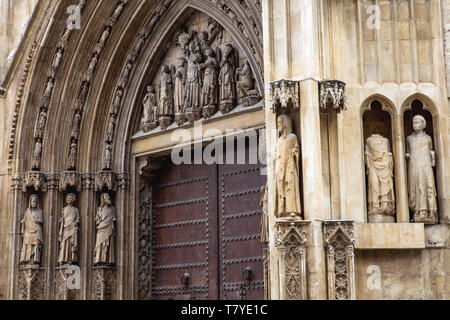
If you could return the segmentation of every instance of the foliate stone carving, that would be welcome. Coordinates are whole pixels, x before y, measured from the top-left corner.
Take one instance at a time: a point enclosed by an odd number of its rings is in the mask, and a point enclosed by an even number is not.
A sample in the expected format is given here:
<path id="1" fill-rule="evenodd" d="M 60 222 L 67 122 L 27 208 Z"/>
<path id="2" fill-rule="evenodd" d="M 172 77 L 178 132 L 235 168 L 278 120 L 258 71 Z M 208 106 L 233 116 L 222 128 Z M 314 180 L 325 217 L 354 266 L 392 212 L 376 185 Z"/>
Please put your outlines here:
<path id="1" fill-rule="evenodd" d="M 94 267 L 93 270 L 92 293 L 93 293 L 92 300 L 115 300 L 117 297 L 117 273 L 114 268 L 106 267 Z"/>
<path id="2" fill-rule="evenodd" d="M 70 271 L 70 267 L 67 266 L 63 267 L 56 268 L 55 291 L 55 300 L 61 301 L 74 300 L 80 300 L 81 290 L 76 288 L 75 284 L 70 285 L 71 281 L 71 274 L 74 274 Z"/>
<path id="3" fill-rule="evenodd" d="M 141 126 L 142 130 L 146 133 L 151 131 L 158 127 L 159 123 L 159 111 L 155 92 L 155 88 L 150 84 L 147 88 L 147 93 L 144 99 L 143 104 L 143 114 L 141 122 Z"/>
<path id="4" fill-rule="evenodd" d="M 77 172 L 73 171 L 67 171 L 61 173 L 59 183 L 59 190 L 62 191 L 67 191 L 70 186 L 78 191 L 81 191 L 81 187 L 79 175 Z"/>
<path id="5" fill-rule="evenodd" d="M 406 157 L 408 160 L 408 178 L 409 206 L 414 215 L 413 221 L 417 223 L 434 224 L 438 223 L 437 212 L 437 202 L 436 197 L 437 195 L 433 169 L 436 165 L 435 151 L 433 149 L 433 145 L 432 138 L 424 131 L 426 127 L 426 119 L 420 115 L 413 117 L 413 127 L 414 133 L 407 137 L 406 146 L 407 150 Z"/>
<path id="6" fill-rule="evenodd" d="M 66 196 L 66 207 L 63 208 L 59 228 L 59 239 L 60 247 L 58 259 L 59 266 L 66 265 L 78 264 L 79 240 L 78 241 L 79 234 L 79 229 L 80 217 L 79 213 L 78 208 L 75 207 L 76 195 L 71 193 Z"/>
<path id="7" fill-rule="evenodd" d="M 323 112 L 334 112 L 338 113 L 342 111 L 347 109 L 346 83 L 338 80 L 326 80 L 319 83 L 320 101 L 320 110 Z"/>
<path id="8" fill-rule="evenodd" d="M 271 83 L 270 87 L 272 106 L 272 111 L 275 113 L 281 113 L 286 112 L 288 108 L 293 109 L 300 109 L 300 84 L 298 81 L 286 80 L 282 79 Z"/>
<path id="9" fill-rule="evenodd" d="M 19 174 L 15 174 L 12 179 L 12 190 L 22 190 L 24 182 L 24 180 L 23 175 Z"/>
<path id="10" fill-rule="evenodd" d="M 174 95 L 173 81 L 171 71 L 169 65 L 164 65 L 162 69 L 162 74 L 160 82 L 159 103 L 159 123 L 162 130 L 166 130 L 169 125 L 173 122 L 174 108 L 173 102 L 174 100 Z"/>
<path id="11" fill-rule="evenodd" d="M 213 116 L 217 112 L 218 96 L 218 86 L 217 88 L 218 80 L 218 73 L 219 65 L 216 59 L 214 51 L 210 48 L 205 49 L 206 60 L 200 67 L 204 72 L 203 84 L 202 93 L 202 113 L 204 118 L 207 119 Z"/>
<path id="12" fill-rule="evenodd" d="M 113 172 L 109 171 L 102 171 L 95 174 L 95 190 L 97 191 L 101 191 L 105 188 L 109 191 L 116 191 L 116 182 L 115 175 Z"/>
<path id="13" fill-rule="evenodd" d="M 378 134 L 375 134 L 367 139 L 365 153 L 368 181 L 368 208 L 369 222 L 374 223 L 378 222 L 391 223 L 395 222 L 395 198 L 394 193 L 393 170 L 394 164 L 390 146 L 389 140 Z"/>
<path id="14" fill-rule="evenodd" d="M 281 300 L 307 300 L 306 272 L 306 258 L 307 236 L 307 222 L 299 220 L 295 221 L 289 220 L 290 221 L 279 220 L 276 225 L 277 229 L 277 247 L 279 254 L 280 275 L 281 295 Z"/>
<path id="15" fill-rule="evenodd" d="M 25 174 L 24 182 L 22 186 L 23 188 L 23 192 L 27 192 L 27 188 L 33 188 L 35 192 L 36 191 L 46 191 L 47 187 L 45 181 L 45 175 L 40 172 L 35 171 L 31 171 L 26 173 Z"/>
<path id="16" fill-rule="evenodd" d="M 353 221 L 324 221 L 325 233 L 325 242 L 327 254 L 328 295 L 330 300 L 355 300 L 355 278 L 354 255 L 354 228 Z"/>
<path id="17" fill-rule="evenodd" d="M 242 98 L 243 106 L 248 107 L 254 105 L 260 101 L 261 99 L 255 87 L 255 80 L 253 72 L 247 59 L 241 68 L 237 70 L 237 75 L 240 75 L 240 79 L 237 83 L 237 88 L 239 97 Z"/>
<path id="18" fill-rule="evenodd" d="M 152 234 L 151 230 L 152 220 L 152 190 L 150 186 L 142 184 L 139 190 L 139 226 L 138 243 L 139 247 L 138 268 L 138 294 L 140 300 L 150 300 L 152 297 L 151 293 L 152 283 Z"/>
<path id="19" fill-rule="evenodd" d="M 19 300 L 29 300 L 27 301 L 36 300 L 44 300 L 45 273 L 45 270 L 40 268 L 36 266 L 29 266 L 19 269 L 19 291 L 18 296 Z"/>
<path id="20" fill-rule="evenodd" d="M 20 258 L 20 265 L 36 266 L 40 266 L 43 244 L 43 232 L 42 228 L 43 224 L 43 213 L 39 206 L 39 197 L 35 194 L 30 196 L 29 201 L 29 205 L 21 222 L 22 248 Z"/>
<path id="21" fill-rule="evenodd" d="M 279 218 L 289 217 L 294 218 L 301 218 L 300 191 L 300 169 L 299 165 L 300 157 L 300 152 L 299 143 L 297 137 L 293 132 L 291 119 L 287 115 L 283 114 L 277 120 L 280 136 L 277 142 L 275 164 L 275 172 L 276 198 L 275 215 Z"/>
<path id="22" fill-rule="evenodd" d="M 220 92 L 220 109 L 224 114 L 228 113 L 234 109 L 236 102 L 236 69 L 239 64 L 239 59 L 236 51 L 231 44 L 226 44 L 222 47 L 221 52 L 222 58 L 220 62 L 219 84 Z"/>
<path id="23" fill-rule="evenodd" d="M 95 221 L 96 225 L 96 241 L 94 253 L 94 265 L 99 266 L 112 266 L 116 264 L 115 251 L 115 228 L 116 214 L 109 194 L 104 192 L 101 196 L 101 203 L 97 210 Z"/>

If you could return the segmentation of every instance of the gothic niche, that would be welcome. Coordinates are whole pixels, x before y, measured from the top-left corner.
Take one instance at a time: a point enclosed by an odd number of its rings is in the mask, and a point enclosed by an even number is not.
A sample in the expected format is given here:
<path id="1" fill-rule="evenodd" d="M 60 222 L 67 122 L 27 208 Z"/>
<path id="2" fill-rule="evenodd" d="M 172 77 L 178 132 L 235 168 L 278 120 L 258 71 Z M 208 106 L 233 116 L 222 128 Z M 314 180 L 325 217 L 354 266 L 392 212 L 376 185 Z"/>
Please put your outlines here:
<path id="1" fill-rule="evenodd" d="M 202 13 L 198 12 L 190 16 L 184 26 L 178 29 L 173 36 L 172 44 L 161 63 L 154 77 L 148 84 L 146 88 L 146 93 L 141 105 L 142 113 L 140 120 L 140 128 L 145 134 L 159 128 L 164 131 L 173 125 L 179 125 L 213 117 L 218 113 L 226 114 L 238 107 L 244 108 L 253 106 L 261 100 L 256 84 L 255 76 L 249 62 L 245 57 L 243 50 L 237 45 L 228 32 L 213 19 Z"/>
<path id="2" fill-rule="evenodd" d="M 391 223 L 395 222 L 394 165 L 394 161 L 392 151 L 392 133 L 391 118 L 388 112 L 383 110 L 382 104 L 378 101 L 373 101 L 370 106 L 370 110 L 364 113 L 363 119 L 365 150 L 366 182 L 368 219 L 369 223 Z"/>
<path id="3" fill-rule="evenodd" d="M 410 212 L 412 221 L 417 223 L 434 224 L 438 224 L 438 209 L 436 183 L 436 155 L 434 147 L 434 136 L 433 119 L 431 113 L 424 109 L 423 102 L 416 100 L 412 102 L 410 110 L 405 111 L 404 116 L 404 131 L 406 139 L 406 156 L 408 175 L 408 195 Z"/>

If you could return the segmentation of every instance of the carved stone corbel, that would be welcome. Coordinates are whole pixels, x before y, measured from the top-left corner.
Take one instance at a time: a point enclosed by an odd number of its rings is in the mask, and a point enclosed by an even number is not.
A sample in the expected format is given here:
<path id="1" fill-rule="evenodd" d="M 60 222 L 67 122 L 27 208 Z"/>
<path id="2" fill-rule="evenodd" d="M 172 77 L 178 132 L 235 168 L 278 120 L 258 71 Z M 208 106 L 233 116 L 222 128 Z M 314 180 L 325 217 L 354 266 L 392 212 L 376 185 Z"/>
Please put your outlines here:
<path id="1" fill-rule="evenodd" d="M 25 192 L 27 191 L 27 188 L 33 188 L 36 192 L 40 191 L 44 192 L 48 189 L 47 188 L 45 181 L 45 176 L 43 173 L 36 171 L 32 171 L 25 173 L 24 179 L 24 183 L 22 185 L 22 191 Z"/>
<path id="2" fill-rule="evenodd" d="M 281 289 L 280 292 L 280 300 L 307 300 L 306 266 L 307 230 L 308 221 L 296 220 L 278 220 L 276 224 L 277 230 L 277 247 L 279 254 L 279 264 L 280 268 L 279 272 Z"/>
<path id="3" fill-rule="evenodd" d="M 41 268 L 37 266 L 27 266 L 20 269 L 19 274 L 19 300 L 44 300 L 45 273 L 45 269 Z"/>
<path id="4" fill-rule="evenodd" d="M 328 289 L 328 296 L 329 300 L 355 300 L 355 278 L 354 255 L 354 225 L 353 221 L 324 221 L 325 233 L 325 242 L 327 254 L 327 267 Z"/>
<path id="5" fill-rule="evenodd" d="M 94 190 L 95 188 L 95 174 L 91 173 L 83 173 L 85 174 L 81 174 L 81 186 L 82 190 Z"/>
<path id="6" fill-rule="evenodd" d="M 140 176 L 142 180 L 149 184 L 153 184 L 152 183 L 157 176 L 157 172 L 162 166 L 160 159 L 156 159 L 149 157 L 147 157 L 144 161 L 142 166 L 141 167 L 140 172 Z"/>
<path id="7" fill-rule="evenodd" d="M 270 85 L 272 106 L 272 110 L 274 113 L 285 112 L 289 108 L 296 109 L 300 108 L 300 81 L 287 80 L 283 79 L 278 81 L 272 82 Z"/>
<path id="8" fill-rule="evenodd" d="M 75 188 L 78 192 L 81 191 L 80 177 L 79 176 L 78 172 L 72 171 L 65 171 L 67 172 L 62 172 L 60 176 L 59 190 L 62 191 L 67 191 L 69 187 Z"/>
<path id="9" fill-rule="evenodd" d="M 115 268 L 109 267 L 94 267 L 93 270 L 92 293 L 92 300 L 116 300 L 117 282 L 117 277 Z"/>
<path id="10" fill-rule="evenodd" d="M 114 173 L 110 171 L 101 171 L 95 174 L 95 190 L 98 191 L 102 191 L 105 186 L 108 191 L 116 191 L 117 188 L 115 176 L 115 173 Z"/>
<path id="11" fill-rule="evenodd" d="M 320 96 L 319 98 L 320 104 L 320 108 L 321 112 L 330 113 L 339 113 L 347 108 L 346 84 L 344 82 L 337 80 L 324 80 L 319 83 L 319 92 Z"/>

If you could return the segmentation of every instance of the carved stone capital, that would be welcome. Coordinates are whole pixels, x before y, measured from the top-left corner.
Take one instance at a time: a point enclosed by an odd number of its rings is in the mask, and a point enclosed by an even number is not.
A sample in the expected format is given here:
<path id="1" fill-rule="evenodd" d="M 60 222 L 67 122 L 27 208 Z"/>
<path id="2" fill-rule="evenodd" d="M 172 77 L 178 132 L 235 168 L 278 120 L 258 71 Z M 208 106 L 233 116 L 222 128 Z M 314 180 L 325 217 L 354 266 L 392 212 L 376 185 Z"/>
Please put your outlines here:
<path id="1" fill-rule="evenodd" d="M 335 112 L 338 113 L 342 111 L 347 109 L 346 83 L 338 80 L 324 80 L 319 83 L 320 105 L 320 109 L 322 112 L 329 113 Z"/>
<path id="2" fill-rule="evenodd" d="M 95 174 L 91 173 L 83 173 L 85 174 L 81 174 L 81 184 L 82 190 L 94 190 L 95 188 Z"/>
<path id="3" fill-rule="evenodd" d="M 280 277 L 281 293 L 281 300 L 307 300 L 306 269 L 306 249 L 308 241 L 307 238 L 309 221 L 302 221 L 297 219 L 293 220 L 278 220 L 276 224 L 277 235 L 276 240 L 276 245 L 279 252 Z"/>
<path id="4" fill-rule="evenodd" d="M 355 300 L 355 278 L 354 255 L 354 225 L 353 221 L 336 221 L 324 221 L 324 228 L 325 244 L 327 251 L 327 267 L 328 289 L 329 300 Z"/>
<path id="5" fill-rule="evenodd" d="M 102 191 L 105 186 L 108 191 L 116 191 L 117 187 L 115 176 L 115 173 L 114 173 L 110 171 L 101 171 L 95 174 L 95 190 L 98 191 Z"/>
<path id="6" fill-rule="evenodd" d="M 22 190 L 23 186 L 23 182 L 24 178 L 23 175 L 19 174 L 15 174 L 12 179 L 12 186 L 11 186 L 13 191 L 18 190 Z"/>
<path id="7" fill-rule="evenodd" d="M 46 192 L 47 188 L 45 181 L 45 176 L 42 172 L 36 171 L 31 171 L 26 173 L 25 172 L 24 182 L 22 186 L 22 191 L 25 192 L 27 191 L 27 188 L 33 188 L 35 192 L 36 191 L 42 191 Z"/>
<path id="8" fill-rule="evenodd" d="M 59 190 L 62 191 L 67 191 L 69 187 L 74 187 L 77 191 L 81 191 L 80 177 L 77 171 L 66 171 L 66 172 L 62 172 L 60 177 Z"/>
<path id="9" fill-rule="evenodd" d="M 287 80 L 283 79 L 278 81 L 272 82 L 270 85 L 270 90 L 272 105 L 272 112 L 277 113 L 283 110 L 285 111 L 289 108 L 296 109 L 300 109 L 300 85 L 299 81 Z"/>
<path id="10" fill-rule="evenodd" d="M 60 175 L 58 174 L 53 173 L 51 174 L 46 174 L 45 176 L 47 188 L 49 190 L 57 190 L 59 189 Z"/>
<path id="11" fill-rule="evenodd" d="M 117 282 L 117 273 L 115 268 L 107 267 L 95 267 L 92 271 L 93 280 L 92 283 L 92 300 L 116 300 Z"/>

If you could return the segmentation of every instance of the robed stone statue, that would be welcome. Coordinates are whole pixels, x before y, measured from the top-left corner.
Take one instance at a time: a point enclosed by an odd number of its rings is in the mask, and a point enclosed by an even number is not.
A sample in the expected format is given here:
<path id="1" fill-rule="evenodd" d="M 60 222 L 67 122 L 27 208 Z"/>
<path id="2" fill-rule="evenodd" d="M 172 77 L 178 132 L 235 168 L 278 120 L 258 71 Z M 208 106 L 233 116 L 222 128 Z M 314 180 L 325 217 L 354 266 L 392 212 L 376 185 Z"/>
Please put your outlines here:
<path id="1" fill-rule="evenodd" d="M 114 265 L 116 261 L 115 258 L 115 226 L 114 226 L 116 219 L 115 210 L 112 204 L 109 193 L 105 193 L 101 195 L 101 204 L 97 211 L 95 220 L 97 233 L 96 238 L 96 242 L 94 256 L 94 265 Z"/>
<path id="2" fill-rule="evenodd" d="M 430 224 L 437 224 L 437 202 L 436 198 L 437 194 L 435 184 L 433 168 L 436 165 L 435 154 L 431 137 L 424 131 L 426 127 L 426 119 L 419 115 L 413 118 L 413 128 L 414 132 L 407 138 L 406 148 L 407 148 L 406 158 L 408 159 L 408 176 L 409 206 L 414 215 L 414 222 Z"/>
<path id="3" fill-rule="evenodd" d="M 71 264 L 76 264 L 78 261 L 78 242 L 79 226 L 80 220 L 79 211 L 74 205 L 76 198 L 75 194 L 68 194 L 66 198 L 66 206 L 63 210 L 62 215 L 60 222 L 59 236 L 60 248 L 58 262 L 60 265 Z"/>
<path id="4" fill-rule="evenodd" d="M 21 223 L 21 233 L 23 237 L 22 249 L 20 259 L 20 263 L 26 265 L 35 265 L 39 266 L 41 262 L 41 258 L 43 242 L 43 232 L 42 228 L 43 220 L 43 213 L 39 206 L 39 197 L 36 195 L 31 195 L 29 199 L 29 206 Z"/>
<path id="5" fill-rule="evenodd" d="M 292 218 L 300 218 L 301 212 L 300 198 L 299 163 L 299 143 L 297 137 L 293 132 L 291 119 L 286 115 L 281 115 L 278 119 L 278 126 L 280 134 L 276 149 L 275 169 L 276 189 L 276 216 L 279 218 L 287 217 Z"/>

